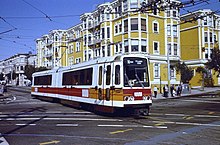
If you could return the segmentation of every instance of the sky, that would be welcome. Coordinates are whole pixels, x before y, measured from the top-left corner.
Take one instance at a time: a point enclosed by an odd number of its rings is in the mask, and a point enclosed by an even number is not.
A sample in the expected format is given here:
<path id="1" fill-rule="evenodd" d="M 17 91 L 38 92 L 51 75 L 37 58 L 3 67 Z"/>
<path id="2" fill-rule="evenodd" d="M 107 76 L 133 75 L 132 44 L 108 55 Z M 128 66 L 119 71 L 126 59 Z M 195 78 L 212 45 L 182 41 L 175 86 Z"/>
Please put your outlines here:
<path id="1" fill-rule="evenodd" d="M 41 37 L 46 34 L 48 34 L 50 30 L 61 29 L 65 30 L 79 23 L 80 23 L 80 16 L 81 14 L 95 10 L 96 6 L 105 2 L 110 2 L 113 0 L 0 0 L 0 61 L 8 58 L 16 54 L 21 53 L 26 53 L 31 52 L 36 55 L 36 47 L 35 40 Z M 220 10 L 220 4 L 219 0 L 209 0 L 209 3 L 203 3 L 199 5 L 182 9 L 182 13 L 187 13 L 187 11 L 193 11 L 201 8 L 211 9 L 214 11 Z M 55 17 L 57 16 L 63 16 L 61 17 Z M 188 1 L 184 0 L 182 1 Z"/>

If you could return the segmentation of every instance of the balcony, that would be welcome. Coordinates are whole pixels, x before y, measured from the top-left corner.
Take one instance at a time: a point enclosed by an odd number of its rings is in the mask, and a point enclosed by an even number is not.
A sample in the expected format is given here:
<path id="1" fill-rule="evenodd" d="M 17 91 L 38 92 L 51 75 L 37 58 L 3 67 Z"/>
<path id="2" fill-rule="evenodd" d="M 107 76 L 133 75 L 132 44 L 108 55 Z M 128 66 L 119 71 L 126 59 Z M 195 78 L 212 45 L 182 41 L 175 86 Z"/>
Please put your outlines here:
<path id="1" fill-rule="evenodd" d="M 53 41 L 50 41 L 46 43 L 46 47 L 52 47 Z"/>
<path id="2" fill-rule="evenodd" d="M 46 52 L 44 55 L 44 57 L 49 58 L 50 58 L 54 55 L 53 54 L 52 52 Z"/>
<path id="3" fill-rule="evenodd" d="M 92 40 L 88 42 L 88 44 L 89 46 L 94 45 L 98 43 L 101 43 L 101 39 L 94 39 L 96 40 Z"/>
<path id="4" fill-rule="evenodd" d="M 83 37 L 80 37 L 76 38 L 68 38 L 68 43 L 72 42 L 76 42 L 81 40 L 82 38 Z"/>
<path id="5" fill-rule="evenodd" d="M 95 22 L 92 24 L 88 24 L 88 30 L 94 29 L 99 26 L 100 26 L 100 22 Z"/>

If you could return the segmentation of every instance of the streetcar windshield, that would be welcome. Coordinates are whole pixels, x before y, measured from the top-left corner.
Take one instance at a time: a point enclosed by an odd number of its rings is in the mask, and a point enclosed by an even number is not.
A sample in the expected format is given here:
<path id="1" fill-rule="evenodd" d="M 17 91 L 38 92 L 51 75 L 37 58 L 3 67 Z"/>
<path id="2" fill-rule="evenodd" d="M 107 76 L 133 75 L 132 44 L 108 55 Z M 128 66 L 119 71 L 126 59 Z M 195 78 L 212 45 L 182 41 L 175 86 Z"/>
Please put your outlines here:
<path id="1" fill-rule="evenodd" d="M 127 87 L 149 87 L 149 79 L 148 66 L 147 59 L 142 58 L 130 57 L 128 58 L 124 58 L 124 86 Z"/>

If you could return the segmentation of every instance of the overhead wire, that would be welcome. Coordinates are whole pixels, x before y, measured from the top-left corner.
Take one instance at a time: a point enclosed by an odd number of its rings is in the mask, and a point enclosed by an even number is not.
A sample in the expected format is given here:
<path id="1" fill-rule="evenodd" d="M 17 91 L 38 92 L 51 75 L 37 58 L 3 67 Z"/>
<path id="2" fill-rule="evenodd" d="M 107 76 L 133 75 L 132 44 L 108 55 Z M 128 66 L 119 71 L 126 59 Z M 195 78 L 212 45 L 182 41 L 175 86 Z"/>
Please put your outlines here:
<path id="1" fill-rule="evenodd" d="M 41 10 L 30 3 L 25 0 L 21 0 L 36 10 L 46 16 L 44 17 L 48 19 L 51 21 L 53 20 L 45 13 Z"/>
<path id="2" fill-rule="evenodd" d="M 6 41 L 20 45 L 30 49 L 30 50 L 35 51 L 32 47 L 26 44 L 15 41 L 10 40 L 2 38 L 0 38 L 0 40 Z"/>

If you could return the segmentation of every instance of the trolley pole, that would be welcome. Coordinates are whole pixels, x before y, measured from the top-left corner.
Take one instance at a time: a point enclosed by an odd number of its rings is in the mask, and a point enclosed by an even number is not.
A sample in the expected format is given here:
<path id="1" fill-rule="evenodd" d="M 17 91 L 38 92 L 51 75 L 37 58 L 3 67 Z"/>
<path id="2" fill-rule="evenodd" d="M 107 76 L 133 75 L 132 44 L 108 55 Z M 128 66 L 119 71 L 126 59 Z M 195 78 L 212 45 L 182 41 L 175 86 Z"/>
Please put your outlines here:
<path id="1" fill-rule="evenodd" d="M 167 72 L 168 86 L 168 97 L 170 93 L 170 59 L 169 58 L 170 50 L 167 46 L 168 51 L 167 49 Z"/>

